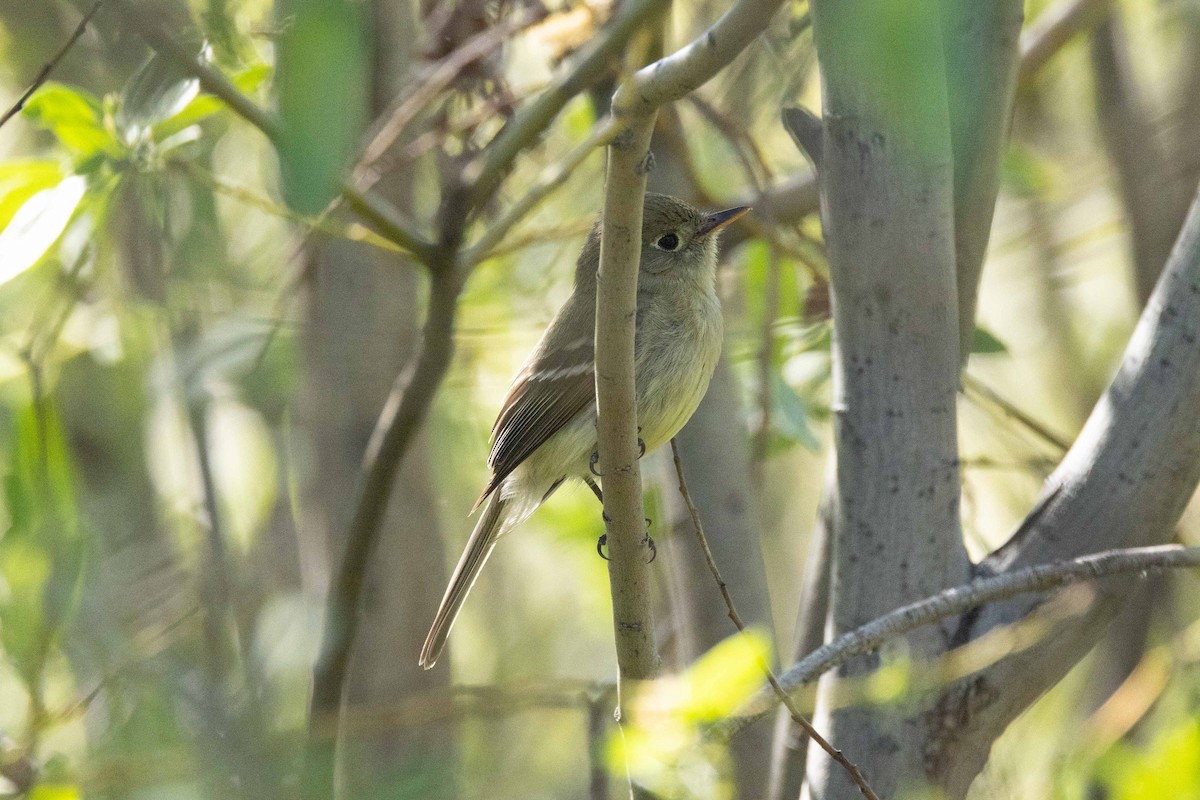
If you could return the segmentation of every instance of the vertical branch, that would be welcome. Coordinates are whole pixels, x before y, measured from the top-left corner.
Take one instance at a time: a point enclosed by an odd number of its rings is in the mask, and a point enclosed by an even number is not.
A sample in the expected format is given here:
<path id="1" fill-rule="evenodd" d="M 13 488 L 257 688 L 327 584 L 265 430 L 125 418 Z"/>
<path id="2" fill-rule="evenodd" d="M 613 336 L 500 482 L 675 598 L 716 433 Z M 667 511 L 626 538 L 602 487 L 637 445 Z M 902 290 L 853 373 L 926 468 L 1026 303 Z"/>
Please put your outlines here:
<path id="1" fill-rule="evenodd" d="M 327 603 L 324 638 L 314 676 L 313 694 L 310 703 L 310 729 L 317 730 L 338 710 L 348 668 L 367 567 L 387 506 L 393 480 L 411 441 L 418 431 L 451 360 L 453 349 L 453 334 L 460 283 L 454 270 L 447 267 L 434 273 L 421 351 L 413 369 L 400 375 L 378 421 L 364 460 L 364 482 L 348 533 L 346 550 Z"/>
<path id="2" fill-rule="evenodd" d="M 836 495 L 836 463 L 831 459 L 827 467 L 825 484 L 815 526 L 811 536 L 805 567 L 791 663 L 795 663 L 824 644 L 826 620 L 828 616 L 830 581 L 830 551 L 834 525 L 832 514 L 833 499 Z M 808 740 L 785 707 L 781 707 L 777 716 L 772 747 L 767 800 L 789 800 L 799 797 L 804 781 Z"/>
<path id="3" fill-rule="evenodd" d="M 964 361 L 968 357 L 972 340 L 979 285 L 992 223 L 999 182 L 1001 161 L 1009 133 L 1020 55 L 1019 39 L 1023 18 L 1023 0 L 947 0 L 943 5 L 943 37 L 954 165 L 954 211 L 960 354 Z"/>
<path id="4" fill-rule="evenodd" d="M 834 634 L 853 628 L 889 610 L 965 579 L 970 569 L 960 529 L 956 399 L 960 362 L 952 142 L 939 2 L 888 0 L 867 5 L 847 0 L 827 0 L 813 7 L 815 40 L 824 77 L 825 135 L 820 179 L 823 225 L 830 265 L 835 337 L 833 377 L 837 468 L 831 572 L 830 623 Z M 819 690 L 816 723 L 839 748 L 872 755 L 872 782 L 885 797 L 895 795 L 902 786 L 922 780 L 924 735 L 919 717 L 874 714 L 865 709 L 836 708 L 828 681 Z M 854 789 L 822 752 L 809 750 L 809 790 L 814 797 L 844 797 Z M 925 630 L 909 637 L 907 645 L 914 655 L 935 654 L 946 645 L 942 630 Z M 878 662 L 873 658 L 847 665 L 847 675 L 862 674 Z"/>
<path id="5" fill-rule="evenodd" d="M 1096 96 L 1096 111 L 1108 156 L 1115 170 L 1129 228 L 1133 254 L 1133 276 L 1139 305 L 1144 305 L 1153 290 L 1171 249 L 1188 208 L 1189 194 L 1172 190 L 1178 188 L 1171 172 L 1177 168 L 1157 139 L 1153 110 L 1140 91 L 1130 58 L 1129 46 L 1119 8 L 1114 4 L 1106 18 L 1092 33 L 1090 50 Z"/>
<path id="6" fill-rule="evenodd" d="M 648 150 L 656 116 L 655 112 L 627 119 L 628 127 L 609 148 L 599 270 L 597 277 L 597 308 L 595 342 L 598 450 L 604 490 L 603 499 L 610 557 L 609 570 L 617 654 L 623 691 L 626 681 L 652 678 L 659 672 L 660 662 L 655 645 L 646 550 L 642 543 L 644 519 L 637 438 L 634 380 L 634 341 L 636 321 L 637 279 L 640 260 L 642 217 L 647 175 L 654 162 Z"/>

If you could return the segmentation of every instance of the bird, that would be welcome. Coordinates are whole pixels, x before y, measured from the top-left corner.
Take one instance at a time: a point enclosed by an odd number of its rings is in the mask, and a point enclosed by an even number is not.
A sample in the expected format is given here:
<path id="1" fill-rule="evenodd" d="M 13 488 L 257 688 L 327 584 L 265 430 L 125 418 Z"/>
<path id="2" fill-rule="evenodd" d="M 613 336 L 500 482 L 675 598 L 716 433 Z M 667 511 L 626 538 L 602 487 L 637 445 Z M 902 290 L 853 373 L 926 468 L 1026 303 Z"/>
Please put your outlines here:
<path id="1" fill-rule="evenodd" d="M 597 442 L 594 355 L 597 273 L 600 255 L 601 223 L 598 219 L 588 234 L 576 264 L 573 290 L 510 385 L 492 431 L 489 480 L 472 510 L 483 509 L 450 580 L 421 651 L 418 663 L 427 670 L 434 667 L 461 607 L 498 539 L 533 513 L 568 479 L 583 479 L 600 495 L 600 490 L 589 477 Z M 751 210 L 745 205 L 705 214 L 679 198 L 647 192 L 644 203 L 635 329 L 635 399 L 640 442 L 645 453 L 669 441 L 692 416 L 708 387 L 721 350 L 724 324 L 716 288 L 717 242 L 719 231 Z"/>

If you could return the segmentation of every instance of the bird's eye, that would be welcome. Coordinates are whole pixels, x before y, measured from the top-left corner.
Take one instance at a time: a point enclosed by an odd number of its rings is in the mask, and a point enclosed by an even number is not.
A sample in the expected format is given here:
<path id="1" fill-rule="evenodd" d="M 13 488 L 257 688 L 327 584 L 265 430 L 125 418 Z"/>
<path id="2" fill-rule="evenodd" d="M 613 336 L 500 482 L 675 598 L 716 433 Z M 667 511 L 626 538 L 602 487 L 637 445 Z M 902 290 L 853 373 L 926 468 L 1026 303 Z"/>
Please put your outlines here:
<path id="1" fill-rule="evenodd" d="M 679 246 L 679 239 L 677 235 L 673 233 L 669 233 L 659 238 L 656 242 L 656 246 L 661 249 L 667 251 L 675 251 Z"/>

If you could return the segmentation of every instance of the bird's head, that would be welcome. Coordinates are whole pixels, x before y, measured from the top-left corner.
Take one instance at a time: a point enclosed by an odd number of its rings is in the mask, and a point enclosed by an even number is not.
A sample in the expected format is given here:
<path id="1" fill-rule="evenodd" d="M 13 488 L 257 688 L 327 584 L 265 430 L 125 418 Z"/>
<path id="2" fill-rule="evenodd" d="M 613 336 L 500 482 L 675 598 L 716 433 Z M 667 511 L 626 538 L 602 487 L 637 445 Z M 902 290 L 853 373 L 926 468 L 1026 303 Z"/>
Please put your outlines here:
<path id="1" fill-rule="evenodd" d="M 750 207 L 737 207 L 715 212 L 703 212 L 683 201 L 667 195 L 647 193 L 644 202 L 639 284 L 644 289 L 649 283 L 670 282 L 676 279 L 694 280 L 698 277 L 706 277 L 715 268 L 718 234 L 722 229 L 748 212 Z M 599 265 L 601 222 L 597 221 L 589 234 L 578 264 L 577 279 L 594 286 L 595 272 Z"/>

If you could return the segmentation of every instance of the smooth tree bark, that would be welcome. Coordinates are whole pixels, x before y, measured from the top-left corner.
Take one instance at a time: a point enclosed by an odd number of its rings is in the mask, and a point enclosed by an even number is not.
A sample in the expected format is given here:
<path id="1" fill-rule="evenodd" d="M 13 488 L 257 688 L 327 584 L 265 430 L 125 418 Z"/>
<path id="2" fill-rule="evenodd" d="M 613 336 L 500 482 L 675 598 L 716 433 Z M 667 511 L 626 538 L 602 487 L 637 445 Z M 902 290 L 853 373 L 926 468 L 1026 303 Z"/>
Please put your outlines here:
<path id="1" fill-rule="evenodd" d="M 1061 465 L 1048 480 L 1044 498 L 1009 542 L 980 565 L 987 572 L 1001 572 L 1114 547 L 1149 545 L 1167 542 L 1200 477 L 1200 349 L 1195 346 L 1200 332 L 1200 202 L 1194 201 L 1183 231 L 1125 353 L 1120 369 Z M 1098 601 L 1087 617 L 1056 628 L 1037 646 L 1012 656 L 944 692 L 942 704 L 964 703 L 964 719 L 944 740 L 937 763 L 939 780 L 952 797 L 961 796 L 984 762 L 990 744 L 1016 715 L 1061 678 L 1089 650 L 1124 601 L 1127 584 L 1121 580 L 1101 584 Z M 1024 618 L 1039 606 L 1038 599 L 1021 598 L 990 606 L 962 621 L 962 636 L 971 641 L 998 627 Z"/>
<path id="2" fill-rule="evenodd" d="M 1134 283 L 1139 304 L 1143 306 L 1152 292 L 1182 223 L 1193 186 L 1181 187 L 1172 174 L 1179 169 L 1159 140 L 1152 107 L 1144 97 L 1133 69 L 1127 36 L 1119 7 L 1114 5 L 1105 19 L 1092 31 L 1090 51 L 1096 96 L 1096 108 L 1104 143 L 1115 172 L 1130 232 Z"/>
<path id="3" fill-rule="evenodd" d="M 884 613 L 966 579 L 970 571 L 959 522 L 959 478 L 955 405 L 960 359 L 956 270 L 953 153 L 938 4 L 884 2 L 868 7 L 844 0 L 828 0 L 813 7 L 814 33 L 823 74 L 825 134 L 820 172 L 822 221 L 830 265 L 834 322 L 834 401 L 837 468 L 828 627 L 834 635 L 857 627 Z M 848 757 L 861 763 L 876 792 L 888 798 L 918 780 L 927 737 L 920 718 L 834 706 L 828 680 L 820 692 L 814 721 Z M 809 749 L 806 797 L 854 797 L 858 790 L 821 750 Z M 934 628 L 907 637 L 908 652 L 918 657 L 936 654 L 949 642 L 950 631 Z M 867 673 L 880 663 L 877 655 L 846 664 L 842 676 Z"/>

